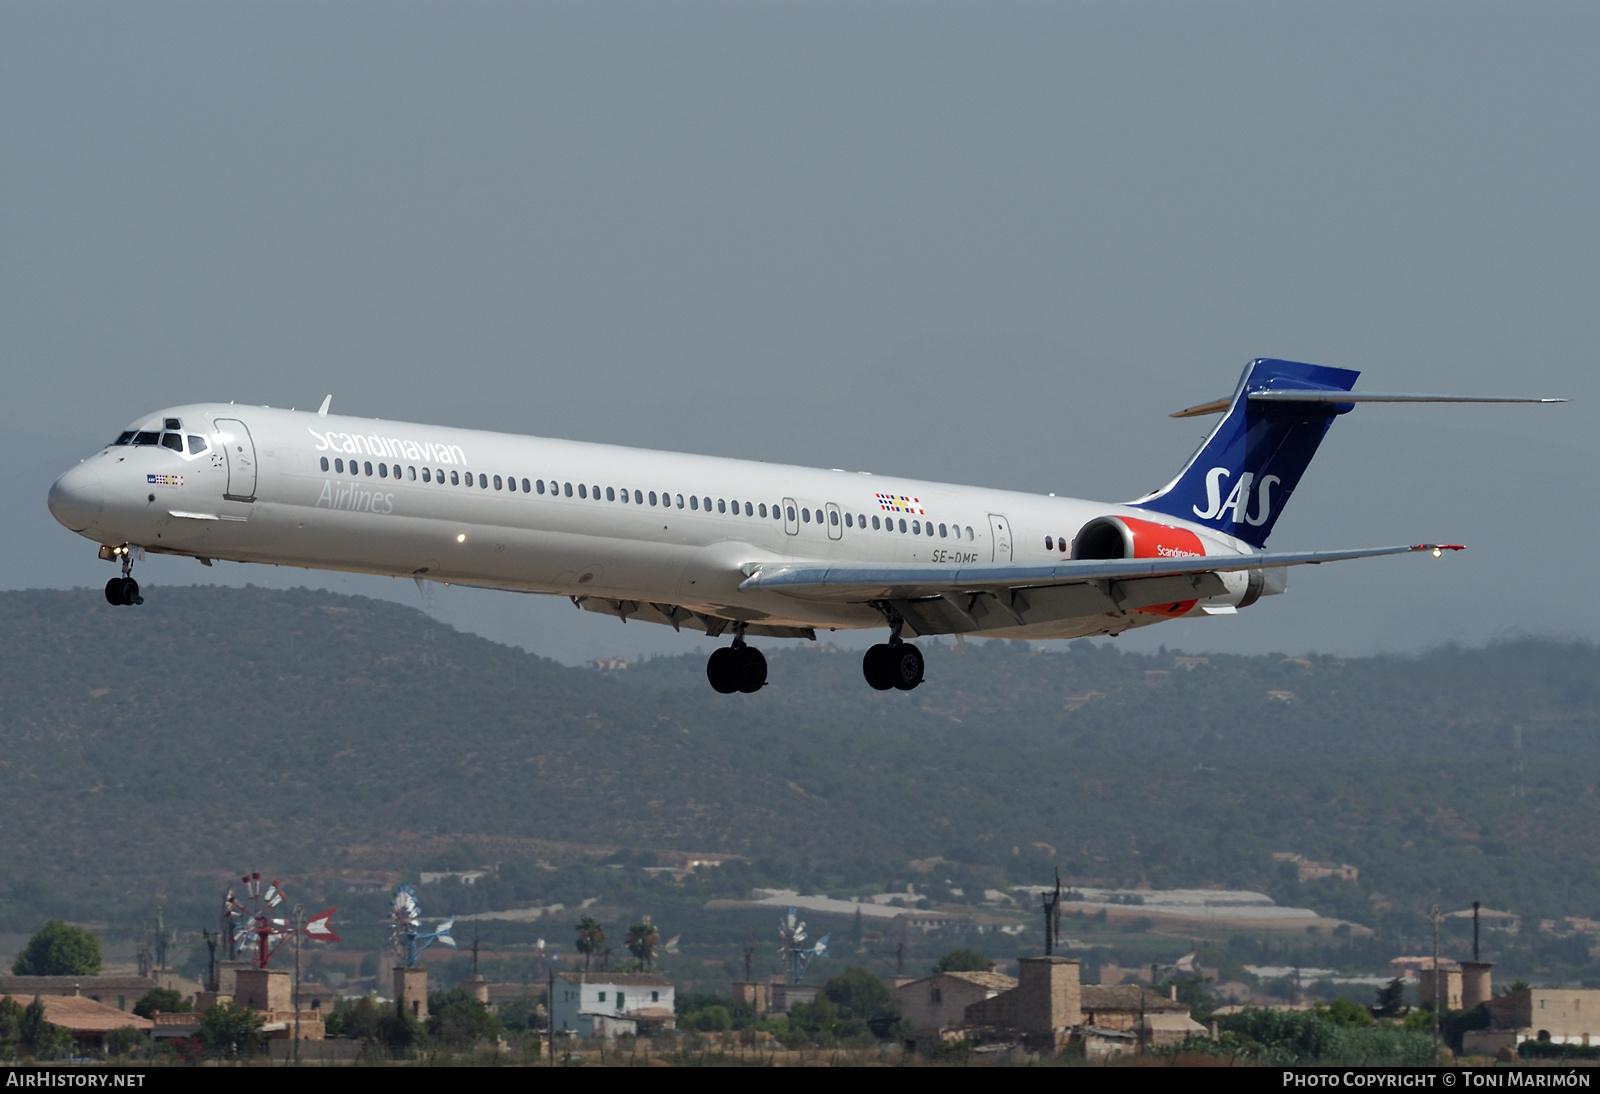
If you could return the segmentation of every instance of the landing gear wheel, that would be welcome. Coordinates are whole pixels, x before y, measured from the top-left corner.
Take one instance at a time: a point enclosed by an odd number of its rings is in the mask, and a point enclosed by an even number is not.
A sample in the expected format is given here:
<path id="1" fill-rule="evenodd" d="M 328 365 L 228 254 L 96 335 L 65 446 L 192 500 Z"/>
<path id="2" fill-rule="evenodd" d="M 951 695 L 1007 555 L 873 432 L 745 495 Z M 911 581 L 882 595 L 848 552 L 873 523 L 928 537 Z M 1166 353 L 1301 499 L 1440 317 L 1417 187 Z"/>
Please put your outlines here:
<path id="1" fill-rule="evenodd" d="M 891 678 L 889 661 L 893 654 L 893 647 L 887 644 L 877 644 L 869 648 L 863 658 L 863 674 L 868 683 L 874 690 L 883 691 L 891 689 L 894 685 Z"/>
<path id="2" fill-rule="evenodd" d="M 721 694 L 731 694 L 739 690 L 737 676 L 737 666 L 736 651 L 730 648 L 724 647 L 713 651 L 707 662 L 707 677 L 714 690 Z"/>
<path id="3" fill-rule="evenodd" d="M 108 603 L 114 606 L 129 606 L 143 603 L 137 582 L 130 577 L 112 578 L 107 583 L 105 589 L 105 596 Z"/>
<path id="4" fill-rule="evenodd" d="M 911 643 L 902 642 L 888 647 L 890 652 L 885 660 L 892 685 L 898 690 L 909 691 L 915 688 L 923 682 L 924 661 L 919 649 Z"/>
<path id="5" fill-rule="evenodd" d="M 728 663 L 734 668 L 732 675 L 738 691 L 747 694 L 756 692 L 766 685 L 768 672 L 766 659 L 761 651 L 752 647 L 744 646 L 726 651 L 734 655 Z"/>

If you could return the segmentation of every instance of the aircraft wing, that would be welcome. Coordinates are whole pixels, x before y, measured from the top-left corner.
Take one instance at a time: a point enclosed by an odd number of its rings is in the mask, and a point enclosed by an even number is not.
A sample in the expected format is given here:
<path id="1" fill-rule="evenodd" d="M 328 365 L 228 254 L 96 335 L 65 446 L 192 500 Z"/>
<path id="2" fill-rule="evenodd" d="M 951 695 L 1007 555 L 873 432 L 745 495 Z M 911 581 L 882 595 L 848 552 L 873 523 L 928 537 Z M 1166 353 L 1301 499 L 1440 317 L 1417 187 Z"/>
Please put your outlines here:
<path id="1" fill-rule="evenodd" d="M 1227 591 L 1220 573 L 1310 565 L 1360 558 L 1461 549 L 1460 544 L 1420 544 L 1334 551 L 1270 552 L 1249 555 L 1103 560 L 1065 560 L 1049 564 L 993 563 L 961 566 L 844 564 L 838 565 L 778 564 L 756 568 L 739 588 L 771 590 L 804 599 L 846 602 L 886 601 L 894 606 L 918 634 L 953 633 L 999 625 L 1021 625 L 1177 603 L 1219 595 Z"/>

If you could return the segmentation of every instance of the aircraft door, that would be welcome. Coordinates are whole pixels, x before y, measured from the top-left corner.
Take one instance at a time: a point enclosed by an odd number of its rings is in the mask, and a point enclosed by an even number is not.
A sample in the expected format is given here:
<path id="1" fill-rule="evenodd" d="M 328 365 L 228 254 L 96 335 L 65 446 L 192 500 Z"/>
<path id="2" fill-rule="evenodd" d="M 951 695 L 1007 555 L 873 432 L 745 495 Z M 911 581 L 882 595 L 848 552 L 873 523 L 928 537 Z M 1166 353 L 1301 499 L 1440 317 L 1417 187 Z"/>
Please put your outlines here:
<path id="1" fill-rule="evenodd" d="M 217 442 L 225 453 L 228 476 L 228 484 L 225 496 L 228 500 L 254 501 L 257 482 L 257 465 L 255 449 L 249 430 L 243 421 L 237 419 L 219 418 L 214 421 L 217 432 Z"/>
<path id="2" fill-rule="evenodd" d="M 993 550 L 992 562 L 1010 562 L 1013 557 L 1011 532 L 1007 518 L 1002 515 L 989 514 Z"/>
<path id="3" fill-rule="evenodd" d="M 842 538 L 843 527 L 840 507 L 835 503 L 827 503 L 826 507 L 827 515 L 827 534 L 830 539 L 837 540 Z"/>
<path id="4" fill-rule="evenodd" d="M 784 530 L 789 535 L 797 535 L 799 531 L 799 515 L 796 501 L 792 498 L 784 498 L 782 503 L 784 508 Z"/>

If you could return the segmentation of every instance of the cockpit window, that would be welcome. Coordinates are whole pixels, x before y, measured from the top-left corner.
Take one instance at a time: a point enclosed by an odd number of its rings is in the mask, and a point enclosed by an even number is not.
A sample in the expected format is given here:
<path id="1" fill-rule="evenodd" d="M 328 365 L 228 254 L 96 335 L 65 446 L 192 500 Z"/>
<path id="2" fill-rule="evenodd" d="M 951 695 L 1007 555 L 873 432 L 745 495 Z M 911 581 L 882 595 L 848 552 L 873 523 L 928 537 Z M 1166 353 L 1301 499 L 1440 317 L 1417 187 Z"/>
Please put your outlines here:
<path id="1" fill-rule="evenodd" d="M 165 429 L 172 431 L 181 431 L 182 427 L 181 419 L 175 418 L 165 418 L 164 423 Z"/>
<path id="2" fill-rule="evenodd" d="M 161 446 L 178 452 L 182 454 L 184 445 L 182 435 L 175 433 L 163 433 L 161 437 Z"/>
<path id="3" fill-rule="evenodd" d="M 190 455 L 197 455 L 206 451 L 208 446 L 204 438 L 197 435 L 188 435 L 187 440 Z"/>
<path id="4" fill-rule="evenodd" d="M 155 446 L 159 444 L 159 432 L 153 431 L 140 431 L 136 435 L 132 443 L 138 446 Z"/>
<path id="5" fill-rule="evenodd" d="M 113 442 L 113 446 L 125 446 L 131 443 L 137 432 L 129 430 L 124 432 Z"/>

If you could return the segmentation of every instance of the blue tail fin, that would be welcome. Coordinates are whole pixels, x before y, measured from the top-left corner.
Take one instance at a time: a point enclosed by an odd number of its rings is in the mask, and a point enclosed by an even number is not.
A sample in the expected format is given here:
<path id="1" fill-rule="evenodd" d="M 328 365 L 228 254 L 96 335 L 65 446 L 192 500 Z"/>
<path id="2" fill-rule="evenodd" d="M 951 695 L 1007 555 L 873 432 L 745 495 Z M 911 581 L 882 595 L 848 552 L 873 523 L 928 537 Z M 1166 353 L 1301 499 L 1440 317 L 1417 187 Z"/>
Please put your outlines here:
<path id="1" fill-rule="evenodd" d="M 1205 525 L 1261 548 L 1336 415 L 1352 409 L 1351 403 L 1254 401 L 1247 397 L 1251 392 L 1293 390 L 1350 391 L 1360 373 L 1355 371 L 1273 359 L 1257 359 L 1247 367 L 1225 416 L 1184 469 L 1167 486 L 1132 503 L 1135 507 Z"/>

